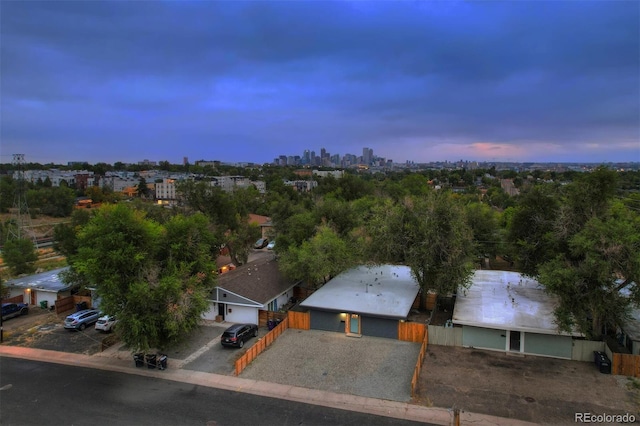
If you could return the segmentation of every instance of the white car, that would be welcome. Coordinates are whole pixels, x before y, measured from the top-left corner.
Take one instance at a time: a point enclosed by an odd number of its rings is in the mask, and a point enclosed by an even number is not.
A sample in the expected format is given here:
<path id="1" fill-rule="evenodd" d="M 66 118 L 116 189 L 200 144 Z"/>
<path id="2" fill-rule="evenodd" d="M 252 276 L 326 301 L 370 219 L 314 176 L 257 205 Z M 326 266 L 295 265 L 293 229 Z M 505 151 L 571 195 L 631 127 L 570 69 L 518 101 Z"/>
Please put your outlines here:
<path id="1" fill-rule="evenodd" d="M 99 318 L 95 325 L 95 330 L 100 330 L 104 332 L 108 332 L 112 331 L 117 321 L 115 316 L 107 315 L 106 315 Z"/>
<path id="2" fill-rule="evenodd" d="M 270 241 L 266 248 L 269 250 L 273 250 L 275 247 L 275 240 L 271 240 L 273 241 Z"/>

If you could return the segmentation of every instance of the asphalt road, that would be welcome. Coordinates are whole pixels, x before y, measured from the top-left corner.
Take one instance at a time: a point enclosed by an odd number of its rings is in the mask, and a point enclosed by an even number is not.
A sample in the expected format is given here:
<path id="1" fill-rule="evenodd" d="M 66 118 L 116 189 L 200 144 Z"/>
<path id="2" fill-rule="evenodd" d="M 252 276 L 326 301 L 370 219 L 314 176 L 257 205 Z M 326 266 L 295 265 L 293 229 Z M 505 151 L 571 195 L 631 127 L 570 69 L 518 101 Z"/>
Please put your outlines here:
<path id="1" fill-rule="evenodd" d="M 241 425 L 425 425 L 420 423 L 275 399 L 141 376 L 55 364 L 0 357 L 0 399 L 2 407 L 0 414 L 0 425 L 40 425 L 44 424 L 73 425 L 194 425 L 210 426 Z"/>

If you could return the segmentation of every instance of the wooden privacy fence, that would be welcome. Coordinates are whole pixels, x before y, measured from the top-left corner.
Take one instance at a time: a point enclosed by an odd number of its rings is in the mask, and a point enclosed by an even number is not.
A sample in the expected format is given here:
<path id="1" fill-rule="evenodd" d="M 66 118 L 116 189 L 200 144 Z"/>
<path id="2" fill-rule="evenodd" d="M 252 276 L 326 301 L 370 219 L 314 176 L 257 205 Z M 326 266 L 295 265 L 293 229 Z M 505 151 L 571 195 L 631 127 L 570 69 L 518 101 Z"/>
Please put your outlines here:
<path id="1" fill-rule="evenodd" d="M 91 297 L 87 296 L 83 296 L 73 295 L 56 300 L 55 305 L 55 310 L 56 314 L 65 312 L 76 309 L 76 304 L 84 302 L 87 304 L 87 308 L 91 308 L 92 304 Z"/>
<path id="2" fill-rule="evenodd" d="M 640 376 L 640 355 L 625 354 L 613 352 L 612 354 L 611 367 L 611 373 L 615 375 L 622 375 L 639 378 Z"/>
<path id="3" fill-rule="evenodd" d="M 288 311 L 288 318 L 289 328 L 296 329 L 310 330 L 310 312 L 302 312 Z"/>
<path id="4" fill-rule="evenodd" d="M 288 328 L 288 318 L 285 318 L 281 323 L 274 328 L 255 344 L 245 352 L 245 354 L 235 361 L 235 375 L 238 376 L 253 360 L 271 344 Z"/>
<path id="5" fill-rule="evenodd" d="M 418 388 L 418 383 L 424 358 L 428 344 L 428 329 L 425 327 L 421 346 L 418 358 L 414 372 L 411 382 L 411 396 L 414 397 L 416 396 Z"/>
<path id="6" fill-rule="evenodd" d="M 425 334 L 427 329 L 425 324 L 414 322 L 402 322 L 398 321 L 398 340 L 413 342 L 418 343 L 423 341 Z"/>
<path id="7" fill-rule="evenodd" d="M 278 320 L 283 321 L 288 315 L 285 313 L 270 311 L 263 310 L 259 310 L 259 321 L 258 325 L 261 327 L 268 327 L 268 321 L 273 320 Z"/>
<path id="8" fill-rule="evenodd" d="M 2 299 L 2 303 L 23 303 L 24 297 L 22 294 L 10 298 Z"/>

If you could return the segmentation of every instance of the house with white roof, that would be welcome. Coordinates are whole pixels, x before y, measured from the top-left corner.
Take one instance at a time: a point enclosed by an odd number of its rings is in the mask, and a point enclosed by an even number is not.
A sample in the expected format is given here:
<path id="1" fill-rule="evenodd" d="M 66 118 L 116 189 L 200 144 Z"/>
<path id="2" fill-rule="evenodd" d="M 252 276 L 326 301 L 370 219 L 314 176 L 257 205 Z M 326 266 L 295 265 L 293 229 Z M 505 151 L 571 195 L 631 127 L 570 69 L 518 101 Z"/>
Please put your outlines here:
<path id="1" fill-rule="evenodd" d="M 332 279 L 302 302 L 299 306 L 309 311 L 311 329 L 342 332 L 350 336 L 358 336 L 365 335 L 398 339 L 398 322 L 406 320 L 419 291 L 419 286 L 413 277 L 408 266 L 380 265 L 381 266 L 359 266 L 342 273 Z"/>
<path id="2" fill-rule="evenodd" d="M 478 270 L 474 273 L 471 286 L 457 295 L 452 320 L 453 324 L 462 327 L 462 346 L 525 354 L 538 355 L 570 359 L 572 358 L 573 341 L 575 337 L 582 337 L 582 333 L 574 332 L 568 333 L 559 331 L 558 327 L 554 320 L 554 310 L 558 303 L 555 297 L 545 292 L 544 287 L 535 280 L 516 272 L 488 270 Z"/>

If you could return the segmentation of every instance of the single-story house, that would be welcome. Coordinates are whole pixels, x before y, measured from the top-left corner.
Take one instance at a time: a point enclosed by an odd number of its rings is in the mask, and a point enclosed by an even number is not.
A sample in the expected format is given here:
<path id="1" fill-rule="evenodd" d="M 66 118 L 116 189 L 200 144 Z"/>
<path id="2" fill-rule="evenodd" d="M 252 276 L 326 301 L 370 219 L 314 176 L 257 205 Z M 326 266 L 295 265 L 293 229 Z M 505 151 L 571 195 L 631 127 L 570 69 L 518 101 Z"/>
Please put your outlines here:
<path id="1" fill-rule="evenodd" d="M 209 297 L 210 309 L 202 315 L 204 319 L 240 323 L 248 323 L 259 324 L 259 310 L 277 311 L 293 297 L 293 288 L 298 284 L 289 280 L 280 273 L 277 262 L 273 257 L 260 259 L 243 265 L 218 276 L 217 286 Z"/>
<path id="2" fill-rule="evenodd" d="M 359 266 L 342 273 L 332 279 L 301 303 L 299 307 L 306 308 L 310 313 L 310 329 L 343 332 L 350 336 L 358 336 L 365 335 L 398 339 L 398 321 L 406 320 L 419 291 L 419 286 L 413 277 L 408 266 L 382 265 L 380 266 Z"/>
<path id="3" fill-rule="evenodd" d="M 69 268 L 65 267 L 41 273 L 9 280 L 3 284 L 9 292 L 8 297 L 15 297 L 21 295 L 23 296 L 23 302 L 32 305 L 38 305 L 46 301 L 49 307 L 53 306 L 59 298 L 70 296 L 72 291 L 76 286 L 67 284 L 62 281 L 59 274 Z"/>
<path id="4" fill-rule="evenodd" d="M 557 299 L 546 292 L 541 284 L 516 272 L 488 270 L 476 270 L 469 288 L 457 294 L 452 321 L 454 325 L 462 326 L 462 346 L 469 347 L 570 359 L 572 358 L 573 337 L 582 337 L 578 332 L 567 333 L 559 331 L 554 321 L 554 310 L 557 305 Z"/>

